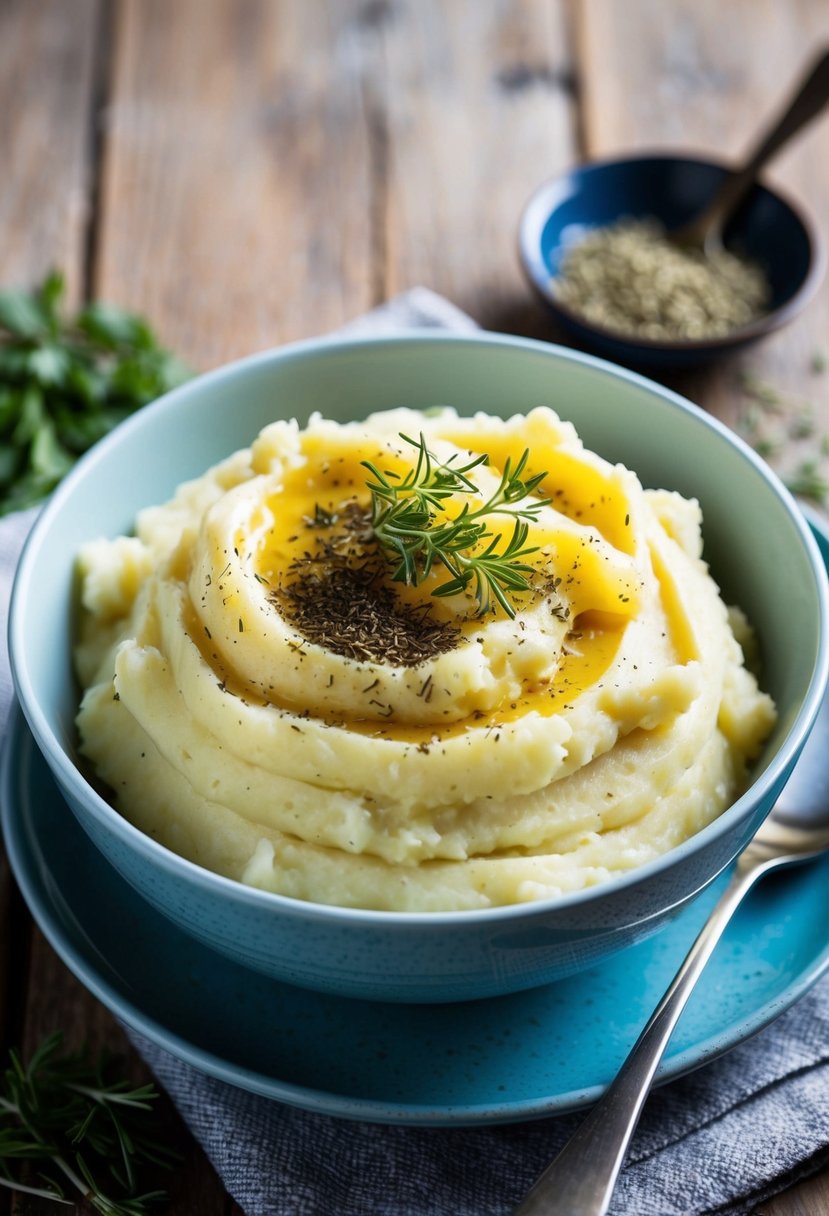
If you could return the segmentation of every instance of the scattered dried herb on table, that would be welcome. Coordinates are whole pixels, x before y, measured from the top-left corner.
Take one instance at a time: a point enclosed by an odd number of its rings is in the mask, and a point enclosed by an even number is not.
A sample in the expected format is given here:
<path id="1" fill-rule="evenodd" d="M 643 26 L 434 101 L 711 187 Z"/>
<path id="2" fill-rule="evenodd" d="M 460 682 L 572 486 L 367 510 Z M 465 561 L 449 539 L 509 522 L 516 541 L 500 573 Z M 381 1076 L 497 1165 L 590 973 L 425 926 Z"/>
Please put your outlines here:
<path id="1" fill-rule="evenodd" d="M 161 346 L 145 320 L 110 305 L 92 302 L 70 319 L 63 313 L 64 279 L 53 270 L 35 290 L 0 290 L 0 515 L 38 503 L 52 491 L 80 455 L 135 410 L 184 381 L 189 374 L 179 360 Z"/>
<path id="2" fill-rule="evenodd" d="M 815 406 L 810 402 L 783 390 L 749 370 L 743 369 L 738 374 L 736 384 L 747 402 L 737 418 L 737 428 L 758 454 L 769 462 L 792 493 L 826 507 L 829 502 L 829 480 L 825 468 L 825 457 L 829 456 L 829 432 L 820 432 Z M 822 374 L 814 368 L 814 356 L 810 367 L 814 374 Z M 803 454 L 797 459 L 798 451 Z"/>

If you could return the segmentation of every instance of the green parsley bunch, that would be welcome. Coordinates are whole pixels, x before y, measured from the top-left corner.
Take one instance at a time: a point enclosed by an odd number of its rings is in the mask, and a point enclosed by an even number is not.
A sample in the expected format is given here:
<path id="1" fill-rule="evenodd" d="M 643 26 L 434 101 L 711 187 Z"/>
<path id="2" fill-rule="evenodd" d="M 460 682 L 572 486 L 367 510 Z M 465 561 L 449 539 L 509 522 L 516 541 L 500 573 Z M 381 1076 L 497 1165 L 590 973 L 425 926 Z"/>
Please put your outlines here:
<path id="1" fill-rule="evenodd" d="M 189 374 L 181 362 L 161 345 L 144 319 L 107 304 L 91 302 L 70 319 L 63 314 L 64 278 L 53 270 L 35 290 L 0 290 L 0 515 L 29 506 L 47 497 L 81 454 L 137 409 L 185 380 Z"/>

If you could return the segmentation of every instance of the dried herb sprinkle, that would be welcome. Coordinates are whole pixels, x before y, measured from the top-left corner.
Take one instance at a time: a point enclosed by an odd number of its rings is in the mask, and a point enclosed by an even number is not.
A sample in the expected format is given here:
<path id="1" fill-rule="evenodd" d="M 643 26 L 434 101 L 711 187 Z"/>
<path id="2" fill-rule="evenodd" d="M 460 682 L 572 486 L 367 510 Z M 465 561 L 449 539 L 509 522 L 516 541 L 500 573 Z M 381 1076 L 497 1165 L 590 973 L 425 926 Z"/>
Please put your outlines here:
<path id="1" fill-rule="evenodd" d="M 431 604 L 411 605 L 401 601 L 388 582 L 388 565 L 372 534 L 368 511 L 354 500 L 337 514 L 319 511 L 306 524 L 314 532 L 312 546 L 292 564 L 282 584 L 271 596 L 304 639 L 355 662 L 381 662 L 398 666 L 415 666 L 456 647 L 462 634 L 453 624 L 434 619 Z M 332 521 L 328 527 L 321 522 L 326 517 Z"/>

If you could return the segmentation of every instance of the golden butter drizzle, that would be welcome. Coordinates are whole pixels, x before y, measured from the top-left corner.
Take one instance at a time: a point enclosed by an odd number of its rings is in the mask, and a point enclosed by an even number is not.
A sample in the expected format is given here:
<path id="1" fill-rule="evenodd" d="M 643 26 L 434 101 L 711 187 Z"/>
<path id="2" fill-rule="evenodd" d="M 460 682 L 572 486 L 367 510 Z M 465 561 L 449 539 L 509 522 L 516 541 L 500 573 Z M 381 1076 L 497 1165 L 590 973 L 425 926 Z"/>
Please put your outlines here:
<path id="1" fill-rule="evenodd" d="M 638 586 L 632 568 L 629 575 L 608 567 L 608 559 L 614 548 L 629 557 L 634 547 L 627 498 L 597 471 L 577 462 L 567 454 L 556 450 L 548 485 L 543 488 L 558 513 L 576 523 L 595 524 L 596 533 L 531 521 L 527 543 L 539 550 L 530 559 L 543 577 L 559 578 L 573 617 L 587 610 L 605 611 L 628 619 L 638 608 Z M 314 539 L 313 522 L 324 515 L 336 518 L 354 503 L 368 510 L 370 498 L 362 461 L 369 460 L 402 477 L 411 465 L 407 455 L 358 436 L 336 447 L 313 436 L 303 436 L 304 465 L 287 470 L 282 485 L 268 500 L 274 521 L 266 542 L 254 557 L 256 574 L 275 588 L 312 553 Z M 460 620 L 455 605 L 431 594 L 448 576 L 439 565 L 416 586 L 395 582 L 395 592 L 402 605 L 428 607 L 435 621 L 450 620 L 469 636 L 481 623 L 475 618 Z M 522 456 L 515 442 L 500 439 L 492 444 L 493 465 L 499 469 L 507 459 L 517 461 Z M 513 597 L 517 611 L 527 606 L 538 592 L 516 592 Z M 491 530 L 509 535 L 510 526 L 503 516 L 491 516 Z M 596 544 L 601 534 L 612 547 Z"/>
<path id="2" fill-rule="evenodd" d="M 390 721 L 386 722 L 339 715 L 313 717 L 314 723 L 329 728 L 344 728 L 371 738 L 382 739 L 421 747 L 464 735 L 471 729 L 493 731 L 532 712 L 544 716 L 551 716 L 570 708 L 580 695 L 597 684 L 613 662 L 624 635 L 624 625 L 608 628 L 586 628 L 574 634 L 552 682 L 546 687 L 527 690 L 519 697 L 486 713 L 479 712 L 459 721 L 421 725 Z M 272 708 L 299 721 L 308 717 L 306 708 L 285 698 L 278 689 L 246 683 L 226 663 L 214 640 L 207 633 L 194 608 L 188 604 L 184 623 L 186 631 L 215 677 L 221 690 L 250 705 Z M 298 665 L 305 661 L 307 655 L 300 646 L 293 654 Z M 424 670 L 423 697 L 429 697 L 428 672 Z"/>
<path id="3" fill-rule="evenodd" d="M 486 713 L 480 711 L 460 721 L 422 725 L 338 715 L 313 719 L 324 727 L 346 729 L 371 737 L 422 747 L 475 730 L 493 731 L 529 713 L 551 716 L 569 708 L 581 694 L 598 683 L 615 659 L 626 627 L 638 606 L 639 588 L 633 583 L 621 585 L 602 569 L 604 559 L 584 532 L 535 526 L 532 539 L 561 574 L 562 590 L 572 605 L 574 629 L 554 679 L 546 687 L 534 688 Z M 374 440 L 350 437 L 342 445 L 307 434 L 303 438 L 304 464 L 286 470 L 282 484 L 265 505 L 273 520 L 266 539 L 255 552 L 245 552 L 246 536 L 236 536 L 237 551 L 254 578 L 274 588 L 309 551 L 321 513 L 335 516 L 354 503 L 369 508 L 364 459 L 404 474 L 409 466 L 406 455 Z M 609 485 L 601 474 L 558 449 L 552 453 L 549 493 L 557 510 L 580 523 L 591 523 L 623 553 L 632 553 L 634 545 L 627 500 L 620 487 Z M 308 718 L 307 708 L 287 700 L 278 689 L 247 685 L 228 667 L 214 642 L 207 636 L 196 612 L 191 610 L 187 624 L 191 637 L 223 690 L 252 704 L 272 707 L 297 719 Z M 652 556 L 679 661 L 695 657 L 697 648 L 672 581 L 657 553 Z M 437 619 L 452 612 L 446 602 L 432 597 L 428 582 L 415 587 L 394 585 L 403 603 L 430 604 Z M 517 445 L 504 439 L 486 443 L 494 464 L 521 457 Z M 458 644 L 480 632 L 481 620 L 457 621 L 463 634 Z M 428 670 L 424 663 L 423 698 L 430 696 Z M 465 436 L 454 441 L 473 452 L 477 450 Z M 305 661 L 302 646 L 296 646 L 296 663 Z"/>

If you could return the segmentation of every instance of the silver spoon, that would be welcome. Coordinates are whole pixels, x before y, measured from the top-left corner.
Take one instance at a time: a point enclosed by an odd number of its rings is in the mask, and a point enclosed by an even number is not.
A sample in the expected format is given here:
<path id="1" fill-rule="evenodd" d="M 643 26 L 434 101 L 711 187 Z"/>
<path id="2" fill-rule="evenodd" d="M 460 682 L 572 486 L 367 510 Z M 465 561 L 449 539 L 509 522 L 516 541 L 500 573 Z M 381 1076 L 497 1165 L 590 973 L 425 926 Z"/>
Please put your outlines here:
<path id="1" fill-rule="evenodd" d="M 829 99 L 829 50 L 824 50 L 814 62 L 796 89 L 790 101 L 774 123 L 758 141 L 742 166 L 729 173 L 708 204 L 688 222 L 669 233 L 671 240 L 683 245 L 700 248 L 710 255 L 722 248 L 722 234 L 726 223 L 768 160 L 795 134 L 807 123 L 819 114 Z"/>
<path id="2" fill-rule="evenodd" d="M 678 1020 L 695 985 L 731 917 L 755 882 L 773 869 L 815 857 L 829 847 L 829 695 L 823 701 L 814 726 L 794 770 L 775 807 L 738 858 L 734 874 L 661 1001 L 653 1013 L 614 1081 L 555 1159 L 540 1176 L 512 1216 L 602 1216 L 607 1211 L 621 1166 L 657 1069 Z"/>

